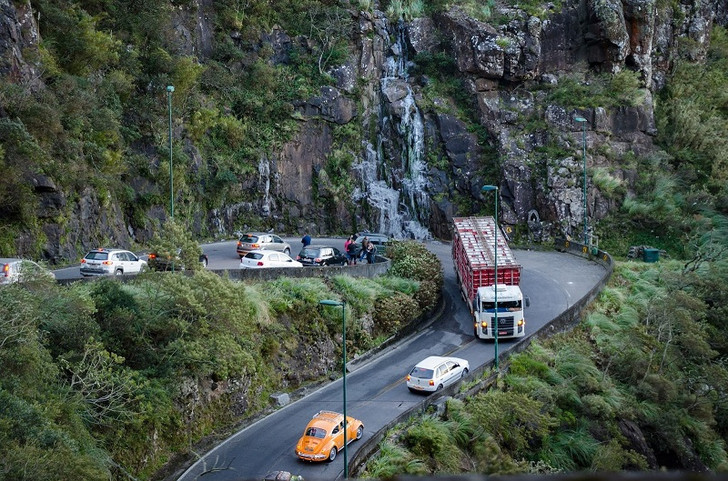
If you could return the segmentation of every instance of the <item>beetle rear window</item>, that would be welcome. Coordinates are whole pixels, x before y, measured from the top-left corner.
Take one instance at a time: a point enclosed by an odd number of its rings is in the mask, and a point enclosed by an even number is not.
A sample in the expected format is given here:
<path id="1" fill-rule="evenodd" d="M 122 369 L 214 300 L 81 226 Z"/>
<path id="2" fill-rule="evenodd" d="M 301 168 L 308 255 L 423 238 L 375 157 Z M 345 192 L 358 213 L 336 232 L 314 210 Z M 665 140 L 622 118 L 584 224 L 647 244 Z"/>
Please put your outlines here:
<path id="1" fill-rule="evenodd" d="M 309 427 L 306 431 L 305 435 L 307 436 L 314 437 L 322 439 L 326 436 L 326 432 L 324 429 L 313 427 Z"/>

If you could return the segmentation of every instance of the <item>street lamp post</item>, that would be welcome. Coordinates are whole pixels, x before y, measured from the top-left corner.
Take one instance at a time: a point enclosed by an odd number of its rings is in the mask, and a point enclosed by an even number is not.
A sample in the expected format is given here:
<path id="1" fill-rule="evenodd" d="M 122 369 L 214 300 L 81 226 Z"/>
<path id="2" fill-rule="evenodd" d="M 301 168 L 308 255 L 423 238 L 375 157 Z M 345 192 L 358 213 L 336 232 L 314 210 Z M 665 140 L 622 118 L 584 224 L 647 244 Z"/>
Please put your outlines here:
<path id="1" fill-rule="evenodd" d="M 172 94 L 174 91 L 174 86 L 168 85 L 166 88 L 168 96 L 169 129 L 169 156 L 170 154 L 169 163 L 170 189 L 170 218 L 174 220 L 174 204 L 173 197 L 174 199 L 173 186 L 173 161 L 172 140 L 173 142 L 172 133 Z"/>
<path id="2" fill-rule="evenodd" d="M 575 117 L 574 120 L 582 124 L 582 129 L 583 133 L 582 137 L 583 151 L 583 204 L 584 212 L 583 216 L 584 230 L 583 234 L 584 236 L 584 245 L 588 245 L 588 241 L 587 206 L 587 186 L 586 163 L 586 126 L 587 120 L 582 117 Z"/>
<path id="3" fill-rule="evenodd" d="M 499 327 L 498 322 L 498 297 L 497 293 L 498 277 L 498 262 L 497 258 L 498 244 L 498 187 L 494 185 L 486 185 L 482 187 L 482 193 L 493 191 L 495 192 L 495 208 L 494 251 L 494 312 L 494 320 L 492 328 L 494 329 L 494 351 L 495 368 L 497 372 L 499 368 L 498 335 L 498 331 Z"/>
<path id="4" fill-rule="evenodd" d="M 348 422 L 347 415 L 346 368 L 346 362 L 347 358 L 346 353 L 346 331 L 345 308 L 345 301 L 327 300 L 320 300 L 318 304 L 330 306 L 342 306 L 342 372 L 343 396 L 343 405 L 344 427 L 343 440 L 344 462 L 344 479 L 348 478 L 347 438 Z"/>

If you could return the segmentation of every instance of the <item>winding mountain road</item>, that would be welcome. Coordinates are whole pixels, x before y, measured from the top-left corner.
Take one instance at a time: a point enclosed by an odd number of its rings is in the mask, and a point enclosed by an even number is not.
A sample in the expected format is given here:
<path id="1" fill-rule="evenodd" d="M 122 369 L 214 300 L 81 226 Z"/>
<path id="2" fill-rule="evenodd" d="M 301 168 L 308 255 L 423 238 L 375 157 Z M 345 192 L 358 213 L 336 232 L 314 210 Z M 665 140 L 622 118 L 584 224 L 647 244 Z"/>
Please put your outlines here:
<path id="1" fill-rule="evenodd" d="M 449 244 L 433 241 L 426 245 L 442 262 L 445 274 L 444 307 L 440 316 L 423 329 L 384 351 L 366 362 L 349 364 L 352 371 L 347 376 L 347 414 L 362 420 L 365 428 L 364 440 L 370 437 L 398 415 L 421 401 L 423 396 L 409 392 L 404 383 L 404 377 L 414 364 L 429 355 L 457 355 L 468 360 L 473 370 L 494 358 L 494 344 L 473 338 L 470 315 L 456 284 Z M 333 480 L 342 476 L 344 463 L 341 455 L 332 463 L 308 463 L 298 460 L 294 453 L 296 441 L 313 414 L 322 409 L 342 412 L 342 385 L 339 379 L 243 429 L 204 455 L 179 477 L 179 481 L 239 481 L 245 479 L 262 479 L 268 471 L 283 470 L 302 475 L 307 480 Z M 523 266 L 521 285 L 525 295 L 530 298 L 530 307 L 526 309 L 527 332 L 537 329 L 553 319 L 586 294 L 606 273 L 603 267 L 580 257 L 558 252 L 515 251 L 516 257 Z M 218 268 L 215 251 L 219 247 L 229 258 L 229 242 L 204 247 L 210 258 L 210 268 Z M 514 342 L 500 340 L 499 352 L 508 351 Z M 360 442 L 349 444 L 348 452 L 350 461 Z M 332 246 L 344 241 L 331 240 Z"/>

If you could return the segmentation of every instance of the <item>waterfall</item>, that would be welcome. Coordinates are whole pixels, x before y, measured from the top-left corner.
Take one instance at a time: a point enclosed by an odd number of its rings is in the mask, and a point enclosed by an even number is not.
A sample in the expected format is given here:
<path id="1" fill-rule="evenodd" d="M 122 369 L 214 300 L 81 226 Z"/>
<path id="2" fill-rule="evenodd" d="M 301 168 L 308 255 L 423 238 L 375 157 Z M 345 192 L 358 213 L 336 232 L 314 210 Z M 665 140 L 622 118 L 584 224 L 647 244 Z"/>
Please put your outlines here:
<path id="1" fill-rule="evenodd" d="M 424 160 L 425 149 L 423 116 L 415 102 L 414 94 L 408 82 L 408 68 L 406 30 L 404 23 L 400 21 L 396 27 L 396 43 L 384 46 L 388 52 L 380 81 L 379 123 L 377 130 L 377 146 L 365 141 L 365 158 L 358 166 L 363 187 L 354 191 L 354 200 L 365 199 L 374 211 L 378 211 L 378 231 L 399 238 L 427 239 L 431 237 L 428 227 L 430 198 L 427 193 L 428 183 L 426 175 L 427 166 Z M 390 153 L 390 159 L 385 158 L 384 150 Z M 392 112 L 397 114 L 400 120 L 393 118 Z"/>
<path id="2" fill-rule="evenodd" d="M 271 195 L 270 191 L 271 181 L 270 162 L 267 156 L 262 155 L 258 165 L 259 181 L 264 187 L 263 198 L 261 204 L 261 215 L 265 217 L 270 216 L 271 210 Z"/>

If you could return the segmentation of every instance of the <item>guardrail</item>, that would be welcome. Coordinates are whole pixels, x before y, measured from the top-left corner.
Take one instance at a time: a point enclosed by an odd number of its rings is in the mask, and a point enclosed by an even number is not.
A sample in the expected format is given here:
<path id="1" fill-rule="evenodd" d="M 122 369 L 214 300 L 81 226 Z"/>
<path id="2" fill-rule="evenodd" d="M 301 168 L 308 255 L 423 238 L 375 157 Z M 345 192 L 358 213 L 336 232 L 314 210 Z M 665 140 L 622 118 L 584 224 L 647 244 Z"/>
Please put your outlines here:
<path id="1" fill-rule="evenodd" d="M 609 280 L 613 271 L 613 258 L 605 251 L 591 248 L 583 244 L 564 239 L 560 239 L 555 241 L 555 248 L 560 251 L 586 258 L 605 266 L 605 273 L 597 284 L 587 293 L 565 311 L 547 323 L 541 328 L 528 335 L 515 344 L 512 349 L 499 355 L 499 361 L 505 360 L 513 354 L 524 351 L 535 338 L 547 338 L 559 332 L 563 332 L 571 329 L 579 322 L 581 312 L 589 303 L 593 301 Z M 493 373 L 463 393 L 459 392 L 461 383 L 456 383 L 432 394 L 396 417 L 371 437 L 363 442 L 349 462 L 349 470 L 352 477 L 356 477 L 360 470 L 364 468 L 367 460 L 378 451 L 378 445 L 392 428 L 416 413 L 425 412 L 429 407 L 443 404 L 448 397 L 465 398 L 491 388 L 497 381 L 498 373 Z M 468 377 L 473 378 L 480 377 L 493 366 L 494 360 L 472 370 Z M 501 368 L 506 371 L 509 367 L 500 362 Z"/>

